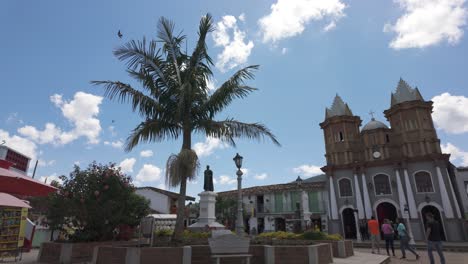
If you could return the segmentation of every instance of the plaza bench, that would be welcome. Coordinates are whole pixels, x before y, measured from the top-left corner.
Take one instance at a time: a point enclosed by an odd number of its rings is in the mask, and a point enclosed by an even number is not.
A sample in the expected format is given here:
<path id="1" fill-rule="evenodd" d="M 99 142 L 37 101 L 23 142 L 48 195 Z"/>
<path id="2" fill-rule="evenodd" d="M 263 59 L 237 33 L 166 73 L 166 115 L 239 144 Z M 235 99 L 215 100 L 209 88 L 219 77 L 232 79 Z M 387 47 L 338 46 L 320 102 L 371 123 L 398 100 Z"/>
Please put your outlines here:
<path id="1" fill-rule="evenodd" d="M 253 254 L 249 254 L 250 240 L 251 239 L 239 237 L 232 234 L 225 234 L 227 233 L 217 235 L 214 233 L 212 238 L 209 238 L 209 244 L 211 252 L 211 258 L 215 259 L 217 264 L 219 264 L 221 258 L 246 258 L 246 264 L 250 264 L 250 259 Z"/>

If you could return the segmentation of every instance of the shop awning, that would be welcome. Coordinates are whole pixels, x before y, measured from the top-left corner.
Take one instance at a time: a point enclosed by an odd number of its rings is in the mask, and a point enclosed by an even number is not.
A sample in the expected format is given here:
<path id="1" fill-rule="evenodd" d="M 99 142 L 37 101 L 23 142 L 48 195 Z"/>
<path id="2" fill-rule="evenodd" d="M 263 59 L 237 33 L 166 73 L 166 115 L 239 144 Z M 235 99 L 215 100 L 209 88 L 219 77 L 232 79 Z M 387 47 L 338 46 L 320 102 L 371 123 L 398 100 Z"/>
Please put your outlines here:
<path id="1" fill-rule="evenodd" d="M 13 207 L 27 208 L 31 208 L 29 205 L 22 200 L 19 199 L 9 194 L 0 192 L 0 206 Z"/>
<path id="2" fill-rule="evenodd" d="M 25 196 L 47 196 L 48 194 L 57 190 L 55 187 L 45 184 L 26 175 L 7 169 L 0 167 L 0 192 L 9 193 L 9 194 Z"/>

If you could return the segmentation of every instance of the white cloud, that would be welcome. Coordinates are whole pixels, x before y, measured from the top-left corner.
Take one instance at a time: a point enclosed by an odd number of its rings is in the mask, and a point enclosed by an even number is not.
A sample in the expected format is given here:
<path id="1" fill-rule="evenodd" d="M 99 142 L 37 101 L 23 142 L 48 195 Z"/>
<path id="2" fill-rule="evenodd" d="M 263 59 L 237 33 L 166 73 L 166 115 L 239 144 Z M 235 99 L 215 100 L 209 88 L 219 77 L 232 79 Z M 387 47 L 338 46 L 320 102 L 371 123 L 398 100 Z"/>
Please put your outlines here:
<path id="1" fill-rule="evenodd" d="M 146 182 L 158 181 L 161 177 L 162 170 L 156 166 L 155 166 L 151 164 L 144 164 L 143 166 L 138 173 L 136 177 L 136 179 L 137 181 Z"/>
<path id="2" fill-rule="evenodd" d="M 467 0 L 393 0 L 406 12 L 396 21 L 395 25 L 387 24 L 384 27 L 384 32 L 394 32 L 398 35 L 390 42 L 390 47 L 394 49 L 417 48 L 422 48 L 438 44 L 445 41 L 452 45 L 458 43 L 463 35 L 463 28 L 466 24 L 468 12 L 464 5 Z"/>
<path id="3" fill-rule="evenodd" d="M 336 29 L 336 23 L 337 22 L 333 21 L 331 22 L 326 26 L 324 27 L 323 31 L 326 32 L 333 30 L 335 27 Z"/>
<path id="4" fill-rule="evenodd" d="M 63 184 L 63 181 L 60 179 L 59 178 L 56 173 L 51 174 L 53 175 L 45 176 L 41 176 L 39 179 L 39 181 L 43 182 L 50 185 L 53 181 L 57 181 L 59 184 Z"/>
<path id="5" fill-rule="evenodd" d="M 255 179 L 260 180 L 264 180 L 269 176 L 265 173 L 260 173 L 262 174 L 256 174 L 254 177 Z"/>
<path id="6" fill-rule="evenodd" d="M 157 188 L 164 190 L 167 190 L 167 186 L 165 184 L 161 183 L 157 185 Z"/>
<path id="7" fill-rule="evenodd" d="M 205 141 L 206 142 L 199 142 L 194 144 L 193 146 L 193 150 L 197 153 L 198 157 L 202 157 L 211 155 L 216 149 L 224 149 L 228 147 L 228 145 L 219 139 L 211 137 L 207 137 Z"/>
<path id="8" fill-rule="evenodd" d="M 115 137 L 117 134 L 116 130 L 115 132 L 115 127 L 113 126 L 109 126 L 108 129 L 112 137 Z"/>
<path id="9" fill-rule="evenodd" d="M 132 182 L 135 187 L 142 187 L 142 185 L 143 187 L 142 182 L 135 180 L 132 181 Z"/>
<path id="10" fill-rule="evenodd" d="M 127 158 L 120 162 L 119 167 L 120 167 L 122 172 L 125 173 L 131 173 L 133 172 L 133 168 L 135 164 L 136 160 L 135 158 Z"/>
<path id="11" fill-rule="evenodd" d="M 216 85 L 217 81 L 214 79 L 210 79 L 208 80 L 207 81 L 207 87 L 209 91 L 213 91 L 217 89 Z"/>
<path id="12" fill-rule="evenodd" d="M 54 160 L 46 161 L 46 160 L 39 159 L 38 162 L 38 166 L 43 167 L 52 166 L 57 162 Z"/>
<path id="13" fill-rule="evenodd" d="M 282 48 L 281 52 L 283 55 L 287 53 L 288 49 L 286 48 Z"/>
<path id="14" fill-rule="evenodd" d="M 37 145 L 32 141 L 26 138 L 25 138 L 15 135 L 10 136 L 9 133 L 1 129 L 0 130 L 0 141 L 1 143 L 4 139 L 5 141 L 5 146 L 6 146 L 23 154 L 34 160 L 37 158 Z"/>
<path id="15" fill-rule="evenodd" d="M 118 149 L 121 149 L 123 145 L 124 144 L 122 140 L 117 140 L 112 142 L 106 141 L 104 141 L 104 145 L 108 145 Z"/>
<path id="16" fill-rule="evenodd" d="M 450 159 L 451 161 L 460 165 L 461 166 L 468 166 L 468 152 L 462 150 L 450 143 L 446 143 L 448 144 L 442 144 L 441 147 L 442 152 L 445 153 L 451 154 Z"/>
<path id="17" fill-rule="evenodd" d="M 62 145 L 67 144 L 81 137 L 87 138 L 89 144 L 96 144 L 100 142 L 98 137 L 101 130 L 100 121 L 96 118 L 99 112 L 99 106 L 102 101 L 102 97 L 82 92 L 77 92 L 72 100 L 68 102 L 63 100 L 61 95 L 55 94 L 50 97 L 51 102 L 57 107 L 61 109 L 63 115 L 69 122 L 72 126 L 72 129 L 68 131 L 64 131 L 52 123 L 46 123 L 44 130 L 41 131 L 32 126 L 25 126 L 17 130 L 22 135 L 23 135 L 40 144 L 50 143 L 56 145 Z"/>
<path id="18" fill-rule="evenodd" d="M 243 174 L 243 176 L 247 176 L 249 174 L 250 170 L 247 168 L 241 168 L 241 170 Z"/>
<path id="19" fill-rule="evenodd" d="M 239 21 L 245 22 L 245 13 L 241 13 L 238 17 Z"/>
<path id="20" fill-rule="evenodd" d="M 227 71 L 247 62 L 247 60 L 255 44 L 251 41 L 244 41 L 246 36 L 246 32 L 239 29 L 237 25 L 237 21 L 235 17 L 230 15 L 222 16 L 222 20 L 218 22 L 212 36 L 216 47 L 222 47 L 223 49 L 222 53 L 218 54 L 217 58 L 216 67 L 223 72 Z"/>
<path id="21" fill-rule="evenodd" d="M 152 150 L 143 150 L 145 151 L 141 151 L 140 154 L 141 157 L 152 157 L 154 154 Z"/>
<path id="22" fill-rule="evenodd" d="M 325 28 L 331 29 L 330 26 L 344 16 L 344 10 L 347 6 L 340 0 L 298 0 L 294 1 L 288 0 L 277 0 L 277 2 L 271 5 L 271 13 L 263 17 L 258 21 L 263 37 L 263 43 L 274 42 L 301 34 L 305 29 L 306 25 L 312 21 L 319 21 L 324 20 L 329 21 L 327 26 Z"/>
<path id="23" fill-rule="evenodd" d="M 223 185 L 227 185 L 234 184 L 238 181 L 236 179 L 232 178 L 227 175 L 221 175 L 219 178 L 219 184 Z"/>
<path id="24" fill-rule="evenodd" d="M 76 161 L 75 160 L 74 165 L 79 166 L 80 165 L 80 161 Z"/>
<path id="25" fill-rule="evenodd" d="M 308 176 L 313 176 L 318 175 L 323 173 L 320 168 L 320 166 L 311 165 L 307 165 L 305 164 L 294 168 L 293 169 L 294 173 L 303 174 L 301 175 Z"/>
<path id="26" fill-rule="evenodd" d="M 9 123 L 14 123 L 23 124 L 24 122 L 23 120 L 19 118 L 19 114 L 16 112 L 12 113 L 10 113 L 7 117 L 6 122 Z"/>
<path id="27" fill-rule="evenodd" d="M 455 96 L 448 93 L 444 93 L 431 98 L 434 103 L 434 108 L 432 116 L 435 124 L 437 128 L 442 130 L 448 133 L 455 134 L 459 134 L 468 132 L 468 97 L 460 96 Z"/>

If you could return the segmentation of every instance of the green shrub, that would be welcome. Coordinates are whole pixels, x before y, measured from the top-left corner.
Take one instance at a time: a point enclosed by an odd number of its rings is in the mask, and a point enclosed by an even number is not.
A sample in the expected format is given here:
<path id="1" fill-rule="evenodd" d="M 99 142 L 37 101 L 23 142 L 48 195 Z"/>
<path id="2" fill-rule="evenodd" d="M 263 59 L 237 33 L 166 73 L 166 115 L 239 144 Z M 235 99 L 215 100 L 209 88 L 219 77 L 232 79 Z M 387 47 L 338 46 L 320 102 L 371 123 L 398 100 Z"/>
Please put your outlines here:
<path id="1" fill-rule="evenodd" d="M 185 239 L 196 238 L 208 238 L 210 237 L 210 233 L 208 232 L 193 232 L 189 230 L 184 230 L 183 234 L 183 238 Z"/>
<path id="2" fill-rule="evenodd" d="M 262 238 L 287 239 L 297 239 L 301 238 L 301 234 L 297 234 L 289 232 L 279 231 L 275 232 L 268 232 L 260 234 L 258 237 Z"/>
<path id="3" fill-rule="evenodd" d="M 172 236 L 173 232 L 173 230 L 171 229 L 159 229 L 161 230 L 157 230 L 153 233 L 155 233 L 155 236 L 160 237 L 168 236 Z"/>
<path id="4" fill-rule="evenodd" d="M 307 240 L 325 240 L 327 234 L 326 234 L 322 232 L 311 231 L 307 231 L 303 233 L 303 238 Z"/>
<path id="5" fill-rule="evenodd" d="M 326 235 L 325 241 L 326 240 L 334 240 L 336 241 L 343 240 L 343 237 L 339 234 L 329 234 L 331 235 Z"/>

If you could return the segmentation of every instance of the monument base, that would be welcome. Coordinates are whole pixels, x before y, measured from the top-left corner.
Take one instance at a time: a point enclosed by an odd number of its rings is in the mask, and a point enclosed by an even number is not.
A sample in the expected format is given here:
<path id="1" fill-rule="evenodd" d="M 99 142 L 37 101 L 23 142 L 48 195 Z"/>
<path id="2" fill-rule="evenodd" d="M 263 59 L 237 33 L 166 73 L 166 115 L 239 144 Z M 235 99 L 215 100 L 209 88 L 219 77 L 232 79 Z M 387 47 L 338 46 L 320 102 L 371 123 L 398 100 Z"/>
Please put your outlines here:
<path id="1" fill-rule="evenodd" d="M 188 227 L 189 230 L 201 232 L 210 230 L 215 229 L 225 229 L 225 226 L 217 222 L 216 223 L 215 210 L 215 206 L 217 193 L 209 191 L 205 191 L 199 194 L 200 198 L 200 214 L 197 222 L 193 224 Z"/>

